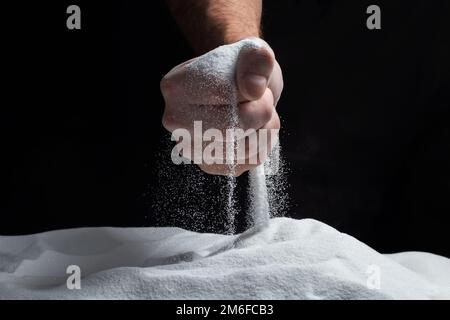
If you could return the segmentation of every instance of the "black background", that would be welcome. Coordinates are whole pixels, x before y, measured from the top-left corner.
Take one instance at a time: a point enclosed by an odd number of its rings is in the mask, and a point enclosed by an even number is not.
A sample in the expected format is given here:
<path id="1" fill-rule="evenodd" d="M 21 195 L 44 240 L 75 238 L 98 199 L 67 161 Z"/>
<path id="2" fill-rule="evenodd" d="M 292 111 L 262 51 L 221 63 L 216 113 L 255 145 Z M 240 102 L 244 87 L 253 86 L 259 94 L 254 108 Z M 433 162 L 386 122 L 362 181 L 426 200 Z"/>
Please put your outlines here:
<path id="1" fill-rule="evenodd" d="M 264 2 L 264 37 L 273 48 L 284 73 L 285 89 L 278 107 L 282 123 L 282 146 L 290 171 L 288 176 L 291 207 L 287 215 L 297 218 L 315 218 L 354 236 L 382 252 L 421 250 L 450 256 L 449 236 L 450 152 L 449 18 L 450 12 L 448 1 L 367 1 L 286 0 Z M 221 208 L 207 196 L 195 197 L 194 203 L 186 204 L 186 184 L 176 182 L 188 169 L 201 177 L 207 195 L 218 193 L 225 179 L 207 176 L 194 168 L 174 167 L 167 159 L 167 135 L 160 124 L 164 103 L 159 91 L 159 80 L 173 66 L 195 56 L 161 1 L 77 1 L 33 2 L 2 6 L 2 100 L 0 109 L 1 143 L 1 171 L 0 234 L 21 234 L 80 226 L 139 226 L 168 225 L 185 227 L 195 218 L 178 213 L 184 205 L 197 206 L 206 222 L 201 231 L 217 231 L 220 225 Z M 382 30 L 367 30 L 366 7 L 376 3 L 382 8 Z M 82 12 L 82 30 L 66 29 L 66 7 L 78 3 Z M 240 199 L 245 202 L 246 175 L 238 179 Z M 242 211 L 237 226 L 240 231 L 246 228 Z M 161 178 L 159 170 L 167 171 L 171 179 Z M 166 192 L 167 185 L 172 185 L 172 192 Z"/>

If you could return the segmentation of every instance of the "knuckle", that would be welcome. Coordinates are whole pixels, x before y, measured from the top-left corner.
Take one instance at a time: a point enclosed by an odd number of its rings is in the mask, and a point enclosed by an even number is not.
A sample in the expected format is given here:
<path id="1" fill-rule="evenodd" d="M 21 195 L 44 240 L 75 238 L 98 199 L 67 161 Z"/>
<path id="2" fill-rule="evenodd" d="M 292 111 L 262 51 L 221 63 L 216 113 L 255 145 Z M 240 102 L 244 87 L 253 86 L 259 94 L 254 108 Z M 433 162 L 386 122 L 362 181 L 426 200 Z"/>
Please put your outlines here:
<path id="1" fill-rule="evenodd" d="M 266 104 L 264 108 L 263 107 L 262 115 L 262 119 L 264 120 L 264 124 L 265 123 L 269 122 L 272 118 L 273 108 L 272 104 Z"/>
<path id="2" fill-rule="evenodd" d="M 266 94 L 262 104 L 261 111 L 261 117 L 264 121 L 264 123 L 265 123 L 269 122 L 272 118 L 274 109 L 273 103 L 273 99 L 271 95 L 267 94 Z"/>
<path id="3" fill-rule="evenodd" d="M 281 127 L 281 122 L 277 112 L 274 109 L 272 116 L 272 117 L 269 122 L 268 121 L 264 127 L 265 129 L 269 129 L 269 132 L 270 136 L 272 133 L 271 129 L 279 130 Z"/>
<path id="4" fill-rule="evenodd" d="M 167 113 L 166 112 L 163 116 L 162 120 L 162 124 L 165 129 L 171 132 L 180 127 L 179 123 L 176 121 L 174 117 Z"/>
<path id="5" fill-rule="evenodd" d="M 169 93 L 171 90 L 173 86 L 172 81 L 167 78 L 168 77 L 163 77 L 161 81 L 160 82 L 160 90 L 164 93 Z"/>

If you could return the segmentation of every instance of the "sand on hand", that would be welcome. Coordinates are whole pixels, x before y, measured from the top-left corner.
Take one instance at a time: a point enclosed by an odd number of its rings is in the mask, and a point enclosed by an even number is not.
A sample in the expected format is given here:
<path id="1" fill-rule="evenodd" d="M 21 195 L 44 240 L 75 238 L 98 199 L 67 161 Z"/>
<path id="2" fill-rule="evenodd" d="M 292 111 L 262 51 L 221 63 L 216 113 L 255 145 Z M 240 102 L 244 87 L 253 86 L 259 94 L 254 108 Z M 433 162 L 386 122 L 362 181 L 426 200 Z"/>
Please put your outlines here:
<path id="1" fill-rule="evenodd" d="M 382 255 L 354 238 L 315 220 L 305 219 L 273 218 L 268 225 L 255 227 L 240 235 L 200 234 L 177 228 L 85 228 L 55 231 L 25 236 L 0 236 L 0 299 L 277 299 L 450 299 L 450 259 L 428 253 L 410 252 Z M 66 272 L 68 265 L 78 265 L 81 271 L 81 290 L 68 290 L 66 283 L 69 276 Z"/>

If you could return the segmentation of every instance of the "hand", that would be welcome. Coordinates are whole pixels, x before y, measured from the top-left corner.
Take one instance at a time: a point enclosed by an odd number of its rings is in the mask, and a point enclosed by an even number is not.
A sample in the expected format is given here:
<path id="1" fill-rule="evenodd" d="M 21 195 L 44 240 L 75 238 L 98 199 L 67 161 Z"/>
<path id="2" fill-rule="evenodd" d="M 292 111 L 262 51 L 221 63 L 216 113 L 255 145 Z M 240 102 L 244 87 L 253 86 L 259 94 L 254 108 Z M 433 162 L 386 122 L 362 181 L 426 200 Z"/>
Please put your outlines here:
<path id="1" fill-rule="evenodd" d="M 268 141 L 270 142 L 271 129 L 280 129 L 280 120 L 275 108 L 280 97 L 283 87 L 283 81 L 281 69 L 275 58 L 273 51 L 265 41 L 263 46 L 259 48 L 249 48 L 241 50 L 239 54 L 236 69 L 236 80 L 238 105 L 237 110 L 238 126 L 244 130 L 255 129 L 257 134 L 261 129 L 269 129 Z M 210 88 L 202 89 L 200 97 L 196 90 L 189 90 L 189 86 L 185 86 L 187 81 L 192 78 L 188 66 L 194 59 L 174 67 L 161 81 L 161 90 L 165 100 L 165 109 L 163 119 L 163 126 L 171 132 L 182 127 L 193 133 L 193 121 L 202 121 L 203 129 L 214 128 L 224 131 L 232 126 L 225 119 L 223 112 L 229 112 L 229 109 L 223 107 L 224 97 L 220 97 L 217 91 Z M 202 170 L 210 174 L 227 175 L 231 174 L 238 176 L 244 172 L 251 169 L 264 162 L 267 152 L 265 156 L 259 156 L 256 163 L 238 164 L 231 169 L 228 164 L 209 164 L 203 163 L 198 165 Z M 271 150 L 273 145 L 269 143 L 265 149 Z M 264 146 L 257 145 L 258 150 Z"/>

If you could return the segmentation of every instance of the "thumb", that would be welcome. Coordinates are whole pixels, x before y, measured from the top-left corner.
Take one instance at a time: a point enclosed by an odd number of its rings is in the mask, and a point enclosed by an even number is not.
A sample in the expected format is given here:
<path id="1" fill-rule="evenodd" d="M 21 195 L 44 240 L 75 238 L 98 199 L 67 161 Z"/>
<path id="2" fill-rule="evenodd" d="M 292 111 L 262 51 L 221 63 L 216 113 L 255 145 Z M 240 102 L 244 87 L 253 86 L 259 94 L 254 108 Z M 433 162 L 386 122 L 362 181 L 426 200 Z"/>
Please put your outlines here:
<path id="1" fill-rule="evenodd" d="M 274 54 L 270 47 L 266 45 L 259 47 L 244 47 L 240 52 L 237 63 L 236 80 L 238 89 L 239 99 L 240 102 L 257 100 L 262 97 L 266 89 L 275 64 L 275 59 Z"/>

